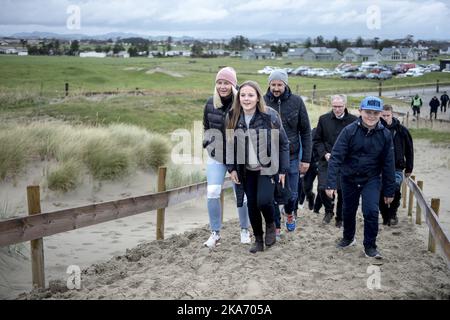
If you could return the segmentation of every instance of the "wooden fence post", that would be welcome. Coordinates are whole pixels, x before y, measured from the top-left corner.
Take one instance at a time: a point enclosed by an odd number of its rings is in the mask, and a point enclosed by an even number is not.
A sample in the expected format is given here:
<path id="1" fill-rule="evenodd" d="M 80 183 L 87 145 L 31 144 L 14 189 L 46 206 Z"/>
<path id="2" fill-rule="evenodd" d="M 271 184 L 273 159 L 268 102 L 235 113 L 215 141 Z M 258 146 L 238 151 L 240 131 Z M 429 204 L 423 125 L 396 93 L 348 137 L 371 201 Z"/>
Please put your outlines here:
<path id="1" fill-rule="evenodd" d="M 43 240 L 44 239 L 41 238 L 30 241 L 31 245 L 32 281 L 34 287 L 41 288 L 45 288 L 45 280 L 44 257 L 44 253 Z M 39 186 L 28 186 L 27 189 L 28 215 L 33 215 L 41 213 L 40 198 L 40 191 Z"/>
<path id="2" fill-rule="evenodd" d="M 411 217 L 412 217 L 413 200 L 414 196 L 413 190 L 410 187 L 409 195 L 408 212 L 408 216 Z M 413 175 L 410 176 L 410 177 L 413 181 L 415 180 L 415 176 Z"/>
<path id="3" fill-rule="evenodd" d="M 436 252 L 436 245 L 435 240 L 432 235 L 431 231 L 429 231 L 428 250 L 434 253 Z M 436 214 L 436 216 L 439 216 L 440 204 L 440 199 L 432 198 L 431 201 L 431 207 Z"/>
<path id="4" fill-rule="evenodd" d="M 422 224 L 421 217 L 421 208 L 418 201 L 416 201 L 416 224 L 420 225 Z M 419 189 L 423 191 L 423 181 L 418 181 L 417 184 L 419 188 Z"/>
<path id="5" fill-rule="evenodd" d="M 221 220 L 223 224 L 224 218 L 224 191 L 222 188 L 220 197 L 221 213 Z"/>
<path id="6" fill-rule="evenodd" d="M 382 81 L 379 81 L 379 97 L 383 96 L 382 95 Z"/>
<path id="7" fill-rule="evenodd" d="M 164 239 L 164 234 L 165 212 L 165 208 L 158 208 L 157 211 L 156 233 L 156 240 L 160 240 Z M 167 167 L 159 167 L 158 172 L 158 185 L 157 192 L 161 192 L 166 191 L 166 177 Z"/>
<path id="8" fill-rule="evenodd" d="M 67 98 L 69 91 L 69 83 L 66 82 L 65 85 L 65 95 Z"/>
<path id="9" fill-rule="evenodd" d="M 402 185 L 401 193 L 402 199 L 402 208 L 406 208 L 406 204 L 407 194 L 406 192 L 407 188 L 406 178 L 403 182 Z"/>

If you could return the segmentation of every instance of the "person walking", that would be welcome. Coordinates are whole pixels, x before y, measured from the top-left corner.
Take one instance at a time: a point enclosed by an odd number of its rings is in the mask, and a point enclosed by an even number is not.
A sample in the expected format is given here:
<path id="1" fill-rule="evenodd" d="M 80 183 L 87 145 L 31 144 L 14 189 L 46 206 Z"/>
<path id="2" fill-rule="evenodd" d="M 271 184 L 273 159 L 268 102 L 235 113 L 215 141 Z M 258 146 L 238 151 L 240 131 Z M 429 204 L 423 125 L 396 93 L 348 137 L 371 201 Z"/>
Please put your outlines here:
<path id="1" fill-rule="evenodd" d="M 337 139 L 331 153 L 328 165 L 328 172 L 326 193 L 331 199 L 336 193 L 340 173 L 343 201 L 343 237 L 338 244 L 338 248 L 346 248 L 356 244 L 355 234 L 356 222 L 356 214 L 359 204 L 360 197 L 362 196 L 362 209 L 364 220 L 364 252 L 366 257 L 383 258 L 377 249 L 376 240 L 378 232 L 379 198 L 380 189 L 382 189 L 384 202 L 388 205 L 393 201 L 395 190 L 395 175 L 393 142 L 391 132 L 381 124 L 380 119 L 383 108 L 383 101 L 376 97 L 369 96 L 362 100 L 360 106 L 361 117 L 344 128 Z"/>
<path id="2" fill-rule="evenodd" d="M 335 199 L 327 196 L 325 191 L 327 186 L 328 167 L 332 149 L 341 131 L 348 125 L 355 121 L 357 117 L 349 113 L 347 109 L 347 99 L 345 95 L 333 95 L 331 98 L 331 111 L 319 117 L 316 131 L 313 137 L 313 150 L 317 153 L 319 161 L 318 169 L 319 171 L 318 175 L 319 193 L 321 197 L 322 203 L 325 208 L 325 214 L 323 220 L 323 224 L 329 224 L 334 215 Z M 337 173 L 337 204 L 335 221 L 336 227 L 342 227 L 342 193 L 340 184 L 339 173 Z"/>
<path id="3" fill-rule="evenodd" d="M 266 106 L 261 89 L 255 81 L 245 81 L 239 88 L 236 99 L 229 114 L 227 122 L 227 168 L 230 173 L 231 179 L 237 186 L 236 191 L 238 205 L 241 205 L 244 193 L 248 199 L 247 203 L 250 220 L 255 238 L 255 243 L 250 249 L 251 254 L 264 250 L 264 244 L 271 247 L 276 241 L 276 230 L 274 220 L 274 198 L 275 184 L 280 183 L 284 187 L 286 173 L 289 171 L 289 143 L 278 114 L 275 110 Z M 265 221 L 265 237 L 263 242 L 264 234 L 262 224 L 262 215 Z"/>
<path id="4" fill-rule="evenodd" d="M 387 205 L 384 201 L 384 196 L 382 192 L 380 193 L 379 204 L 380 212 L 383 219 L 383 225 L 387 225 L 389 226 L 398 224 L 397 211 L 400 205 L 401 193 L 401 184 L 403 180 L 403 177 L 409 177 L 413 171 L 414 159 L 414 153 L 413 140 L 409 131 L 405 126 L 403 126 L 397 118 L 393 117 L 393 109 L 391 105 L 386 104 L 383 108 L 381 121 L 384 126 L 390 131 L 393 138 L 395 166 L 395 191 L 394 198 L 391 204 Z"/>
<path id="5" fill-rule="evenodd" d="M 299 175 L 306 173 L 310 165 L 312 149 L 311 130 L 309 118 L 304 102 L 300 96 L 293 94 L 288 84 L 288 76 L 285 70 L 281 69 L 276 69 L 271 72 L 268 79 L 269 87 L 264 97 L 266 104 L 278 112 L 281 118 L 283 126 L 289 140 L 289 152 L 290 164 L 288 176 L 288 181 L 291 192 L 291 198 L 288 204 L 284 205 L 284 212 L 286 215 L 286 229 L 290 232 L 294 231 L 296 227 L 296 214 L 295 210 L 298 199 L 298 191 Z"/>
<path id="6" fill-rule="evenodd" d="M 208 99 L 204 108 L 203 124 L 204 136 L 203 147 L 207 149 L 208 153 L 208 157 L 206 170 L 207 180 L 207 204 L 211 234 L 204 245 L 210 248 L 214 248 L 221 240 L 220 232 L 222 225 L 220 197 L 227 169 L 225 163 L 226 147 L 225 132 L 225 122 L 226 116 L 231 108 L 237 92 L 237 78 L 235 70 L 230 67 L 220 69 L 216 76 L 213 96 Z M 251 239 L 249 229 L 250 224 L 248 215 L 247 202 L 245 198 L 243 202 L 237 209 L 241 228 L 240 239 L 242 244 L 251 244 Z"/>
<path id="7" fill-rule="evenodd" d="M 430 108 L 430 120 L 432 120 L 432 116 L 434 112 L 434 118 L 437 119 L 437 114 L 438 108 L 440 105 L 440 103 L 437 97 L 435 96 L 430 100 L 429 104 Z M 442 110 L 442 107 L 441 108 Z"/>
<path id="8" fill-rule="evenodd" d="M 411 102 L 411 106 L 413 111 L 413 115 L 418 117 L 419 119 L 420 113 L 420 109 L 423 104 L 422 100 L 419 95 L 420 94 L 416 94 L 412 99 Z"/>
<path id="9" fill-rule="evenodd" d="M 440 111 L 445 113 L 450 99 L 445 90 L 444 92 L 440 98 L 441 105 L 440 106 Z"/>
<path id="10" fill-rule="evenodd" d="M 317 153 L 313 147 L 311 162 L 309 168 L 305 174 L 300 176 L 298 187 L 298 191 L 299 197 L 298 202 L 302 207 L 305 199 L 306 199 L 308 203 L 308 209 L 312 211 L 315 207 L 315 203 L 316 195 L 313 191 L 313 185 L 316 178 L 318 174 L 318 158 Z M 313 138 L 315 134 L 316 128 L 313 128 L 311 132 Z M 319 200 L 316 208 L 320 209 L 321 204 Z M 317 197 L 320 198 L 319 194 L 317 194 Z"/>

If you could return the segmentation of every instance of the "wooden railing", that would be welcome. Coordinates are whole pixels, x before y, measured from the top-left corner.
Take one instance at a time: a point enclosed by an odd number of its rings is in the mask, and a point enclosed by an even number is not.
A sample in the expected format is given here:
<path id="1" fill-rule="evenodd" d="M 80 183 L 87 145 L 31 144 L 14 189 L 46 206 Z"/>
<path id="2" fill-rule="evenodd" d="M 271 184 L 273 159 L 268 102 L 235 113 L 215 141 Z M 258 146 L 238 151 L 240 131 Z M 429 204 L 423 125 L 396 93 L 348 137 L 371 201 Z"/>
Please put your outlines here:
<path id="1" fill-rule="evenodd" d="M 49 236 L 130 216 L 150 211 L 157 210 L 156 240 L 164 239 L 164 222 L 165 208 L 206 195 L 207 183 L 202 182 L 196 184 L 160 192 L 84 206 L 42 213 L 40 207 L 40 195 L 39 186 L 27 186 L 28 212 L 30 216 L 9 219 L 0 221 L 0 247 L 27 241 L 31 241 L 31 254 L 33 287 L 45 287 L 43 238 Z M 165 181 L 166 167 L 160 167 L 158 177 L 158 191 L 165 190 Z M 231 180 L 226 177 L 221 196 L 221 204 L 223 209 L 223 190 L 232 187 Z"/>
<path id="2" fill-rule="evenodd" d="M 416 224 L 422 224 L 422 212 L 429 229 L 428 250 L 434 253 L 436 252 L 436 245 L 441 249 L 448 266 L 450 269 L 450 246 L 449 237 L 443 227 L 438 218 L 440 206 L 440 199 L 432 198 L 430 204 L 428 204 L 422 191 L 423 187 L 423 181 L 415 182 L 415 175 L 407 178 L 402 186 L 403 202 L 403 208 L 406 208 L 406 187 L 409 187 L 409 197 L 407 213 L 412 221 L 413 216 L 412 213 L 414 205 L 414 196 L 416 199 Z"/>

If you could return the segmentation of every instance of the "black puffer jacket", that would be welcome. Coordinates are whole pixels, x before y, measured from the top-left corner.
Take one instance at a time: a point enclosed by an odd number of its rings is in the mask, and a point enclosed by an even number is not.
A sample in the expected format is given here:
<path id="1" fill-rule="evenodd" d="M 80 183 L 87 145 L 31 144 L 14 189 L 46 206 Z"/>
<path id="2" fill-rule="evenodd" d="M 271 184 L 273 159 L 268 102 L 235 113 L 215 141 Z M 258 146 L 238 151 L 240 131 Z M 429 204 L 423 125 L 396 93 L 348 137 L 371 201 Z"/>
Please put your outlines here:
<path id="1" fill-rule="evenodd" d="M 397 118 L 393 118 L 392 122 L 390 126 L 388 126 L 384 119 L 380 119 L 381 123 L 390 131 L 393 138 L 394 147 L 395 165 L 396 170 L 405 170 L 405 173 L 410 173 L 413 171 L 414 161 L 414 154 L 413 141 L 409 131 L 406 127 L 403 126 Z"/>
<path id="2" fill-rule="evenodd" d="M 262 113 L 257 110 L 251 120 L 248 128 L 245 122 L 245 118 L 242 112 L 236 126 L 235 130 L 241 130 L 255 139 L 256 143 L 257 148 L 256 152 L 258 160 L 262 167 L 261 174 L 268 174 L 272 175 L 289 173 L 289 143 L 278 114 L 276 111 L 269 107 L 266 113 Z M 246 165 L 248 162 L 249 149 L 248 136 L 246 136 L 244 145 L 236 136 L 233 140 L 227 139 L 227 166 L 228 172 L 237 171 L 238 177 L 242 184 L 236 185 L 236 190 L 237 206 L 239 207 L 243 205 L 244 191 L 243 182 L 246 178 Z M 272 129 L 279 129 L 279 136 L 278 145 L 276 150 L 271 149 L 271 139 Z M 267 130 L 265 135 L 259 131 L 263 129 Z M 243 154 L 245 158 L 245 163 L 240 159 Z M 231 118 L 232 112 L 231 110 L 229 116 Z M 249 133 L 249 129 L 253 129 Z"/>
<path id="3" fill-rule="evenodd" d="M 230 110 L 232 106 L 233 100 L 233 95 L 232 95 L 226 99 L 222 99 L 223 106 L 220 108 L 214 108 L 213 97 L 211 97 L 208 99 L 204 108 L 203 125 L 205 136 L 203 143 L 203 147 L 207 149 L 210 156 L 219 162 L 224 163 L 226 152 L 225 122 L 226 116 Z M 213 146 L 210 146 L 215 140 L 214 132 L 212 132 L 213 136 L 209 137 L 206 131 L 210 129 L 216 129 L 220 131 L 222 135 L 222 144 L 223 148 L 222 153 L 223 157 L 217 154 Z"/>
<path id="4" fill-rule="evenodd" d="M 271 92 L 269 88 L 264 98 L 267 105 L 271 107 L 279 113 L 281 117 L 283 125 L 289 140 L 290 150 L 290 160 L 298 156 L 301 142 L 302 152 L 301 162 L 310 163 L 312 150 L 311 129 L 308 114 L 304 103 L 301 97 L 292 93 L 289 87 L 287 85 L 285 92 L 279 97 L 275 97 Z"/>
<path id="5" fill-rule="evenodd" d="M 319 185 L 319 189 L 326 189 L 327 180 L 328 162 L 325 158 L 325 154 L 330 153 L 342 129 L 357 119 L 357 117 L 351 114 L 345 109 L 343 118 L 340 119 L 336 117 L 333 111 L 331 111 L 319 117 L 318 124 L 313 139 L 313 150 L 317 153 L 319 164 L 318 163 L 319 175 L 318 181 Z M 338 190 L 340 186 L 338 182 Z"/>

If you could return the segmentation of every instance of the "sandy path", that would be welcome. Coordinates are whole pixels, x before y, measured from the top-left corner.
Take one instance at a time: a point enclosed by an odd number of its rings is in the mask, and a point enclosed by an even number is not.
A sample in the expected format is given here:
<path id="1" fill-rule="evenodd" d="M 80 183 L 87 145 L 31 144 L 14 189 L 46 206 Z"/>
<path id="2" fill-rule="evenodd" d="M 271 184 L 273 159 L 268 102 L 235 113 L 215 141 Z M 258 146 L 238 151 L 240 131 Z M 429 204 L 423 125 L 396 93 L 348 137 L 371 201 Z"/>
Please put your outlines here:
<path id="1" fill-rule="evenodd" d="M 147 255 L 135 264 L 123 263 L 129 259 L 123 257 L 127 249 L 155 239 L 155 211 L 44 238 L 46 281 L 67 280 L 66 270 L 69 265 L 78 265 L 82 269 L 107 261 L 114 256 L 122 256 L 121 260 L 112 260 L 102 267 L 105 271 L 98 279 L 91 275 L 82 278 L 86 289 L 80 293 L 72 292 L 63 297 L 90 297 L 87 291 L 92 291 L 92 297 L 113 297 L 118 290 L 101 284 L 109 277 L 118 277 L 114 272 L 116 267 L 132 278 L 137 288 L 145 288 L 144 292 L 126 292 L 127 298 L 181 298 L 188 287 L 194 289 L 185 297 L 206 298 L 211 294 L 209 287 L 231 283 L 234 287 L 215 293 L 220 298 L 266 298 L 266 287 L 278 292 L 272 297 L 310 298 L 325 297 L 327 290 L 319 288 L 330 288 L 330 298 L 352 297 L 353 293 L 345 292 L 345 282 L 350 281 L 349 287 L 361 293 L 353 296 L 362 298 L 403 297 L 441 297 L 448 293 L 448 272 L 441 259 L 425 251 L 428 232 L 425 226 L 417 226 L 403 219 L 398 231 L 382 230 L 380 234 L 380 247 L 387 259 L 382 268 L 382 290 L 376 293 L 366 292 L 367 268 L 371 263 L 361 256 L 361 234 L 358 246 L 347 253 L 336 251 L 334 243 L 340 235 L 335 227 L 323 227 L 320 223 L 321 218 L 307 212 L 302 218 L 300 231 L 270 250 L 258 256 L 250 256 L 247 252 L 248 248 L 239 244 L 237 222 L 227 225 L 224 231 L 224 242 L 220 249 L 212 252 L 200 247 L 208 236 L 207 226 L 208 220 L 205 199 L 197 199 L 166 210 L 166 236 L 179 234 L 191 229 L 195 231 L 158 243 L 148 243 L 141 249 L 132 249 L 138 256 Z M 448 233 L 450 229 L 450 197 L 448 193 L 450 177 L 450 149 L 446 146 L 433 146 L 426 141 L 417 140 L 415 144 L 415 172 L 417 179 L 424 180 L 424 191 L 427 198 L 436 197 L 441 198 L 441 209 L 440 218 Z M 94 187 L 88 183 L 81 189 L 65 195 L 44 194 L 42 206 L 44 211 L 142 194 L 149 191 L 153 177 L 141 173 L 122 182 Z M 0 298 L 11 298 L 31 289 L 31 271 L 29 259 L 15 254 L 8 254 L 6 248 L 0 248 Z M 28 183 L 39 181 L 40 167 L 29 171 L 28 178 L 17 182 L 15 186 L 8 184 L 0 184 L 0 196 L 7 195 L 10 207 L 25 212 L 25 188 Z M 228 196 L 226 200 L 225 221 L 236 218 L 233 197 Z M 191 278 L 176 280 L 186 267 Z M 152 292 L 167 282 L 175 285 L 159 292 Z M 224 273 L 217 279 L 207 274 L 224 269 Z M 29 257 L 29 243 L 24 243 L 22 253 Z M 297 284 L 288 290 L 285 285 L 291 281 Z M 408 270 L 405 275 L 399 275 L 403 270 Z M 160 268 L 153 269 L 152 263 Z M 270 280 L 281 278 L 280 282 Z M 123 283 L 127 289 L 131 285 Z M 392 293 L 390 288 L 398 288 Z"/>

